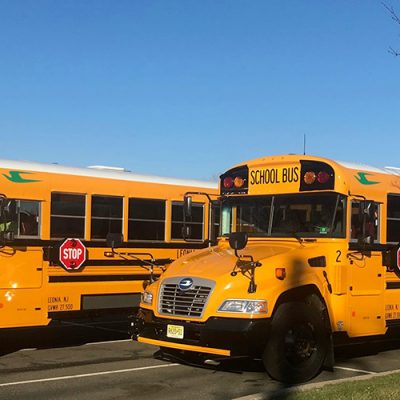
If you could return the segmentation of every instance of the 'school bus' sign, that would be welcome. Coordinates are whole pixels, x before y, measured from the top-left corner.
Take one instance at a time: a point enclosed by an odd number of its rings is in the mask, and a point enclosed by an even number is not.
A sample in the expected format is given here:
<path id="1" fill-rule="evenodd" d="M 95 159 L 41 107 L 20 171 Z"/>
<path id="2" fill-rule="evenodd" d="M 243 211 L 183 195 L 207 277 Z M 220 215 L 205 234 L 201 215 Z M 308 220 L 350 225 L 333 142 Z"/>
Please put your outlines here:
<path id="1" fill-rule="evenodd" d="M 59 258 L 62 265 L 65 269 L 70 271 L 73 270 L 78 270 L 83 264 L 86 260 L 86 248 L 79 239 L 73 239 L 69 238 L 64 241 L 60 247 L 59 254 Z"/>

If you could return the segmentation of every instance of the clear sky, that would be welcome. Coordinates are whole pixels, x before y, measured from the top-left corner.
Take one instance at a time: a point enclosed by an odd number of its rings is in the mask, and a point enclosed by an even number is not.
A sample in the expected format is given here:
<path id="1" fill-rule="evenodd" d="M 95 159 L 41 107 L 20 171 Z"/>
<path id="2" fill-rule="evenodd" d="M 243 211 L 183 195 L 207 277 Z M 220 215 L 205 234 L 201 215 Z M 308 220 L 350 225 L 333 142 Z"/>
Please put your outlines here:
<path id="1" fill-rule="evenodd" d="M 0 0 L 0 110 L 1 158 L 57 163 L 75 166 L 101 165 L 120 166 L 141 173 L 208 180 L 214 179 L 231 166 L 246 160 L 266 155 L 303 152 L 303 135 L 307 134 L 307 153 L 378 166 L 400 166 L 400 58 L 387 53 L 390 46 L 400 49 L 400 26 L 393 22 L 379 0 L 118 0 Z M 400 0 L 386 0 L 391 4 L 400 12 Z"/>

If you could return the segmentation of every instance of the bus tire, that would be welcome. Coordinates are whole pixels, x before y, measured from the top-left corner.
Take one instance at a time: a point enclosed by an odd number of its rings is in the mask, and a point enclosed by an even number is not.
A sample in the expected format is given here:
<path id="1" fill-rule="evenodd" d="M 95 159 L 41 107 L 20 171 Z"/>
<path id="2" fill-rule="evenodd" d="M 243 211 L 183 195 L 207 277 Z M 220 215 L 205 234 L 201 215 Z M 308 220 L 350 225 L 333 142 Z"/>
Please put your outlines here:
<path id="1" fill-rule="evenodd" d="M 325 325 L 323 316 L 321 312 L 317 310 L 315 306 L 301 302 L 289 302 L 280 305 L 272 319 L 270 334 L 263 355 L 263 363 L 267 372 L 272 378 L 282 382 L 293 383 L 298 383 L 308 381 L 317 375 L 321 370 L 329 348 L 329 333 Z"/>

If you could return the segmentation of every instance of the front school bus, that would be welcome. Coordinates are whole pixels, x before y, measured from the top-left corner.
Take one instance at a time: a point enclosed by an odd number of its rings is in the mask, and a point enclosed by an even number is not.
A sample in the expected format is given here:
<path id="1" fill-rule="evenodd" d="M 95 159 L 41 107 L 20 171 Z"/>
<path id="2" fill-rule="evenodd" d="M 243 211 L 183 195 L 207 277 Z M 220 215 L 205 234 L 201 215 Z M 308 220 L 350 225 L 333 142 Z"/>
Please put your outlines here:
<path id="1" fill-rule="evenodd" d="M 262 359 L 269 376 L 282 381 L 299 382 L 311 379 L 325 366 L 333 366 L 333 346 L 339 338 L 354 339 L 386 334 L 390 330 L 400 326 L 400 279 L 398 243 L 400 239 L 400 169 L 392 168 L 383 169 L 334 161 L 313 156 L 286 155 L 261 158 L 237 165 L 220 176 L 221 215 L 219 244 L 176 260 L 161 278 L 144 290 L 138 315 L 132 324 L 134 337 L 140 342 L 159 346 L 163 354 L 183 359 L 201 355 L 205 359 L 245 356 Z"/>

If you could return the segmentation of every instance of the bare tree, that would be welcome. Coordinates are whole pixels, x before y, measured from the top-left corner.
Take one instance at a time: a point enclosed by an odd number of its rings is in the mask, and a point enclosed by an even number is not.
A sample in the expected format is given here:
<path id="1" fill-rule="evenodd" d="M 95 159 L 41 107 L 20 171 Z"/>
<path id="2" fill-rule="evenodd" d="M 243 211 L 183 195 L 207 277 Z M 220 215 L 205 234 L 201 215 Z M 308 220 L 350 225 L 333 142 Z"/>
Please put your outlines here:
<path id="1" fill-rule="evenodd" d="M 386 9 L 388 11 L 391 18 L 393 20 L 398 24 L 400 25 L 400 18 L 396 11 L 393 7 L 392 5 L 389 5 L 383 2 L 382 3 L 382 4 Z M 390 46 L 388 52 L 395 56 L 400 56 L 400 51 L 398 50 L 396 50 L 391 47 Z"/>

